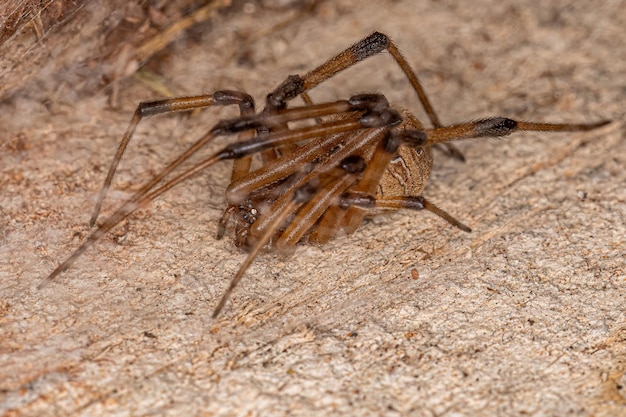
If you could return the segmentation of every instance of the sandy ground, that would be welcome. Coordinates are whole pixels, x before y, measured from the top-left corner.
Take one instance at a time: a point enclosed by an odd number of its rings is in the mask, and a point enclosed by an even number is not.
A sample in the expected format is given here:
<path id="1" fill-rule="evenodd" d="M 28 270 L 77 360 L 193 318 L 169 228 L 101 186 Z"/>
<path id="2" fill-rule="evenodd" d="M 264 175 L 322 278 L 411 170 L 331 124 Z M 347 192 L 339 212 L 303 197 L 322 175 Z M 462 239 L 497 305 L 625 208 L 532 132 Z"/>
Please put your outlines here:
<path id="1" fill-rule="evenodd" d="M 367 1 L 341 0 L 324 4 L 298 21 L 281 24 L 276 11 L 245 8 L 240 14 L 212 22 L 210 30 L 194 33 L 201 42 L 176 42 L 152 69 L 157 81 L 135 76 L 117 83 L 116 108 L 111 108 L 111 89 L 98 89 L 89 95 L 73 93 L 71 85 L 45 92 L 24 90 L 0 103 L 1 141 L 0 170 L 0 414 L 11 416 L 74 415 L 377 415 L 454 416 L 533 415 L 626 416 L 626 226 L 626 145 L 625 136 L 626 50 L 623 45 L 626 1 L 576 2 L 550 1 L 538 8 L 535 1 Z M 228 88 L 249 91 L 259 101 L 289 74 L 303 73 L 375 29 L 390 34 L 415 68 L 445 124 L 494 115 L 555 122 L 612 119 L 614 123 L 596 132 L 568 134 L 518 134 L 503 140 L 468 141 L 458 144 L 468 159 L 464 164 L 438 154 L 426 196 L 472 227 L 472 234 L 460 233 L 429 213 L 399 212 L 373 218 L 352 235 L 320 247 L 300 246 L 293 257 L 264 254 L 254 263 L 219 319 L 210 319 L 213 307 L 245 256 L 233 246 L 232 236 L 218 242 L 214 237 L 230 169 L 225 163 L 169 193 L 116 229 L 48 287 L 37 291 L 36 285 L 83 241 L 94 201 L 118 142 L 138 101 L 163 97 L 155 87 L 164 86 L 177 96 Z M 103 211 L 109 214 L 128 194 L 218 120 L 235 114 L 233 109 L 208 109 L 198 114 L 155 117 L 141 125 Z M 363 63 L 312 92 L 315 101 L 345 97 L 358 92 L 382 92 L 393 102 L 423 116 L 406 80 L 385 54 Z"/>

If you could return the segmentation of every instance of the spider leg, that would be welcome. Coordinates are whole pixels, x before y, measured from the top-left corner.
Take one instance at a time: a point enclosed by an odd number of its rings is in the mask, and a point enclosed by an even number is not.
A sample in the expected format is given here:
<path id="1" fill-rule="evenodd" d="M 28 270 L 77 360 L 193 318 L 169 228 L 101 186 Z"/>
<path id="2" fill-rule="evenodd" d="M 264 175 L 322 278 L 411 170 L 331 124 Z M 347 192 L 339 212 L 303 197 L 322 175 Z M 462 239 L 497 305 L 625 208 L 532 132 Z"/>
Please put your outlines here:
<path id="1" fill-rule="evenodd" d="M 313 118 L 317 119 L 324 116 L 339 116 L 333 121 L 338 123 L 342 120 L 353 119 L 358 115 L 364 123 L 374 126 L 384 124 L 391 125 L 399 120 L 396 112 L 390 109 L 387 101 L 384 96 L 375 94 L 355 95 L 348 100 L 286 109 L 273 114 L 263 113 L 250 117 L 221 122 L 215 129 L 227 132 L 234 132 L 246 129 L 257 128 L 272 124 Z M 332 136 L 330 131 L 322 129 L 318 138 L 302 146 L 293 154 L 289 154 L 289 158 L 283 158 L 265 165 L 260 169 L 249 175 L 241 177 L 230 184 L 226 192 L 228 202 L 232 204 L 240 202 L 241 197 L 272 182 L 282 179 L 298 170 L 302 165 L 312 161 L 320 155 L 328 154 L 332 149 L 341 143 L 343 136 Z M 354 113 L 360 111 L 370 112 L 366 115 Z M 340 117 L 341 113 L 347 113 L 345 117 Z M 318 127 L 324 124 L 320 121 Z"/>
<path id="2" fill-rule="evenodd" d="M 485 137 L 499 137 L 508 135 L 516 131 L 586 131 L 605 125 L 608 121 L 585 124 L 557 124 L 515 121 L 507 118 L 497 117 L 451 126 L 423 130 L 419 122 L 409 114 L 404 116 L 409 128 L 402 130 L 393 130 L 386 143 L 381 142 L 358 183 L 350 189 L 350 193 L 373 196 L 383 173 L 387 169 L 392 158 L 396 153 L 400 143 L 413 147 L 427 147 L 431 145 L 459 139 Z M 369 203 L 353 204 L 340 207 L 330 207 L 324 215 L 311 235 L 309 240 L 322 244 L 341 233 L 350 234 L 356 230 L 368 212 L 363 208 L 416 208 L 412 199 L 419 198 L 425 209 L 431 211 L 462 230 L 469 231 L 468 227 L 464 225 L 447 213 L 421 197 L 392 197 L 378 196 Z M 394 201 L 399 198 L 399 202 Z"/>
<path id="3" fill-rule="evenodd" d="M 223 294 L 212 315 L 212 318 L 217 318 L 235 288 L 242 279 L 244 274 L 248 268 L 256 258 L 266 243 L 269 241 L 276 230 L 288 217 L 310 197 L 303 195 L 306 193 L 310 195 L 313 191 L 307 190 L 303 187 L 300 192 L 295 194 L 289 203 L 278 215 L 274 217 L 272 224 L 266 229 L 264 233 L 255 243 L 249 251 L 246 258 L 231 281 L 228 287 Z"/>
<path id="4" fill-rule="evenodd" d="M 470 228 L 457 220 L 452 216 L 429 201 L 422 196 L 403 196 L 381 197 L 375 197 L 371 195 L 360 193 L 349 192 L 341 196 L 338 203 L 340 207 L 348 208 L 357 206 L 367 209 L 391 209 L 395 210 L 399 209 L 426 210 L 430 211 L 442 218 L 452 225 L 466 232 L 471 232 Z"/>
<path id="5" fill-rule="evenodd" d="M 195 146 L 204 144 L 215 136 L 208 134 L 203 137 L 164 170 L 156 176 L 139 190 L 119 208 L 115 212 L 105 219 L 103 223 L 94 230 L 81 245 L 38 285 L 39 290 L 44 287 L 62 272 L 68 268 L 90 247 L 94 244 L 105 234 L 134 212 L 141 206 L 152 200 L 172 187 L 183 180 L 180 175 L 162 186 L 153 192 L 149 191 L 177 166 L 198 150 L 200 146 Z M 205 166 L 209 166 L 220 159 L 212 156 L 211 161 L 204 161 Z"/>
<path id="6" fill-rule="evenodd" d="M 234 91 L 228 91 L 218 91 L 212 94 L 188 97 L 173 98 L 155 101 L 145 102 L 141 102 L 138 106 L 123 136 L 107 174 L 97 200 L 93 213 L 89 222 L 90 227 L 94 226 L 99 215 L 102 204 L 110 186 L 116 170 L 129 142 L 135 131 L 137 126 L 143 118 L 154 115 L 176 112 L 187 111 L 200 108 L 204 108 L 216 105 L 224 105 L 239 104 L 241 115 L 247 115 L 254 112 L 254 102 L 251 96 L 247 94 Z"/>
<path id="7" fill-rule="evenodd" d="M 389 110 L 389 104 L 384 95 L 378 94 L 359 94 L 351 97 L 347 100 L 340 100 L 331 102 L 281 109 L 274 112 L 262 112 L 254 115 L 222 120 L 212 130 L 217 133 L 222 134 L 235 133 L 251 129 L 263 129 L 268 130 L 277 125 L 281 125 L 288 122 L 327 116 L 334 116 L 340 113 L 363 111 L 372 113 L 376 117 L 380 117 L 387 110 Z"/>
<path id="8" fill-rule="evenodd" d="M 506 136 L 517 131 L 539 131 L 562 132 L 589 131 L 601 127 L 611 122 L 609 120 L 585 124 L 560 124 L 518 121 L 512 119 L 501 117 L 494 117 L 461 124 L 431 129 L 426 129 L 427 143 L 434 144 L 460 139 L 486 137 L 499 137 Z"/>
<path id="9" fill-rule="evenodd" d="M 353 132 L 336 134 L 326 129 L 310 142 L 302 145 L 296 152 L 288 154 L 231 183 L 226 192 L 227 200 L 231 206 L 241 203 L 245 199 L 263 189 L 287 178 L 296 175 L 288 183 L 281 186 L 278 196 L 272 203 L 257 207 L 260 211 L 259 216 L 250 227 L 246 239 L 252 241 L 259 237 L 272 221 L 290 202 L 292 192 L 305 183 L 335 167 L 343 159 L 369 149 L 380 140 L 387 128 L 367 129 L 357 133 Z M 370 113 L 360 114 L 360 120 L 372 119 L 365 124 L 373 126 L 378 125 L 391 126 L 399 122 L 399 115 L 388 108 L 388 104 L 384 96 L 366 94 L 352 97 L 348 102 L 353 111 L 346 116 L 334 120 L 335 124 L 356 117 L 361 113 L 353 113 L 358 109 L 370 109 Z M 324 109 L 324 104 L 300 108 L 287 109 L 281 113 L 268 115 L 265 121 L 285 116 L 285 113 L 292 113 L 294 117 L 304 115 L 314 117 L 333 114 L 323 114 L 315 109 Z M 250 122 L 254 128 L 261 122 L 259 120 L 248 122 L 234 122 L 248 127 Z M 338 110 L 346 111 L 345 102 L 336 102 Z M 223 235 L 225 228 L 221 223 L 218 232 Z M 330 121 L 317 126 L 331 125 Z M 262 115 L 256 118 L 263 119 Z"/>
<path id="10" fill-rule="evenodd" d="M 340 113 L 354 108 L 347 100 L 337 102 L 324 104 L 316 106 L 310 105 L 291 109 L 281 112 L 266 113 L 222 121 L 215 129 L 222 129 L 229 132 L 240 131 L 253 128 L 266 133 L 270 132 L 287 131 L 289 121 L 299 120 L 314 117 L 320 125 L 322 115 Z M 231 175 L 230 188 L 234 184 L 239 184 L 249 177 L 252 160 L 250 155 L 234 160 L 233 169 Z M 264 168 L 273 163 L 284 154 L 291 154 L 298 145 L 294 143 L 265 150 L 261 153 Z M 221 239 L 225 235 L 227 223 L 231 215 L 239 210 L 240 199 L 234 202 L 234 198 L 227 199 L 228 204 L 218 224 L 217 239 Z M 254 134 L 254 130 L 249 130 L 250 139 Z"/>
<path id="11" fill-rule="evenodd" d="M 368 154 L 368 149 L 372 148 L 387 132 L 387 128 L 379 128 L 377 129 L 368 129 L 351 135 L 344 138 L 343 146 L 324 161 L 317 163 L 311 171 L 300 178 L 290 189 L 285 191 L 282 196 L 276 199 L 271 206 L 264 210 L 251 227 L 249 232 L 250 238 L 254 238 L 263 234 L 263 231 L 268 228 L 273 221 L 273 217 L 277 215 L 289 202 L 293 193 L 297 188 L 313 181 L 332 170 L 344 160 L 356 155 Z"/>
<path id="12" fill-rule="evenodd" d="M 317 187 L 317 191 L 298 212 L 287 228 L 280 235 L 275 246 L 279 251 L 283 251 L 293 248 L 314 225 L 330 206 L 335 205 L 338 197 L 346 191 L 358 178 L 358 174 L 362 173 L 366 166 L 364 159 L 356 154 L 343 159 L 340 165 L 341 172 L 337 173 L 332 171 L 327 175 L 332 179 L 327 183 Z"/>
<path id="13" fill-rule="evenodd" d="M 375 32 L 368 36 L 327 61 L 318 67 L 302 76 L 298 75 L 291 75 L 276 89 L 267 97 L 266 109 L 273 109 L 285 107 L 286 101 L 303 94 L 342 71 L 369 57 L 376 55 L 385 50 L 391 55 L 411 84 L 419 99 L 421 104 L 433 126 L 438 127 L 443 126 L 416 74 L 395 44 L 386 34 Z M 442 151 L 447 155 L 461 161 L 466 161 L 463 155 L 457 147 L 449 143 L 436 145 L 436 148 Z M 307 96 L 302 98 L 306 101 L 311 99 Z"/>
<path id="14" fill-rule="evenodd" d="M 170 189 L 176 185 L 193 176 L 220 160 L 241 158 L 277 146 L 305 141 L 323 136 L 338 134 L 365 129 L 366 132 L 379 130 L 378 125 L 395 124 L 400 117 L 394 110 L 386 110 L 379 113 L 366 113 L 357 118 L 352 118 L 324 123 L 320 125 L 310 126 L 292 130 L 282 131 L 259 135 L 249 140 L 232 143 L 208 158 L 198 163 L 170 180 L 159 188 L 148 193 L 152 186 L 146 191 L 143 199 L 138 200 L 140 205 L 152 200 Z M 352 152 L 353 148 L 346 146 L 336 153 L 335 158 Z M 222 124 L 218 124 L 211 132 L 224 134 L 224 128 Z M 147 189 L 143 186 L 142 190 Z"/>
<path id="15" fill-rule="evenodd" d="M 263 233 L 255 242 L 238 271 L 232 279 L 228 287 L 214 311 L 212 317 L 216 319 L 235 288 L 248 268 L 263 248 L 276 233 L 280 227 L 293 213 L 298 212 L 285 231 L 280 234 L 277 247 L 285 249 L 293 247 L 314 223 L 329 205 L 334 203 L 340 195 L 357 179 L 358 175 L 365 167 L 365 162 L 361 157 L 355 156 L 346 157 L 335 169 L 339 171 L 324 178 L 317 178 L 318 181 L 309 182 L 295 189 L 290 196 L 289 203 L 283 207 L 267 226 Z"/>
<path id="16" fill-rule="evenodd" d="M 298 152 L 293 152 L 298 145 L 293 143 L 276 147 L 262 152 L 263 166 L 259 171 L 250 172 L 251 157 L 247 156 L 235 160 L 230 184 L 226 192 L 228 206 L 225 210 L 218 224 L 217 239 L 221 239 L 224 235 L 229 217 L 239 209 L 239 205 L 252 191 L 260 189 L 273 182 L 284 178 L 291 174 L 322 154 L 328 154 L 332 148 L 340 145 L 342 136 L 323 136 L 298 148 Z M 319 126 L 322 122 L 322 116 L 335 116 L 340 119 L 342 113 L 353 114 L 358 111 L 376 111 L 381 112 L 389 107 L 385 96 L 373 94 L 356 95 L 347 100 L 314 105 L 305 92 L 302 97 L 308 105 L 247 116 L 220 122 L 214 129 L 223 133 L 243 131 L 247 129 L 255 129 L 266 132 L 288 131 L 287 123 L 293 121 L 314 118 Z M 280 157 L 288 154 L 289 158 Z"/>
<path id="17" fill-rule="evenodd" d="M 407 111 L 402 114 L 404 119 L 401 125 L 390 130 L 388 134 L 379 143 L 358 183 L 351 187 L 350 192 L 369 195 L 384 194 L 387 190 L 380 181 L 386 173 L 411 183 L 411 188 L 404 190 L 420 193 L 429 174 L 432 157 L 430 153 L 430 145 L 426 141 L 426 134 L 420 121 Z M 355 205 L 351 207 L 330 207 L 308 239 L 317 243 L 324 243 L 341 234 L 347 235 L 353 233 L 359 226 L 368 212 L 361 207 Z M 398 175 L 392 173 L 396 169 L 390 166 L 392 159 L 401 155 L 405 158 L 415 158 L 416 164 L 411 166 L 415 172 L 415 177 L 403 178 L 403 172 Z M 408 151 L 400 149 L 401 144 L 414 148 Z M 396 195 L 397 191 L 391 190 L 392 195 Z M 403 170 L 407 169 L 403 163 Z M 412 170 L 409 175 L 413 174 Z"/>
<path id="18" fill-rule="evenodd" d="M 457 125 L 424 130 L 418 129 L 408 129 L 399 132 L 395 132 L 395 136 L 405 145 L 416 147 L 422 147 L 457 139 L 506 136 L 516 131 L 549 131 L 554 132 L 587 131 L 606 125 L 609 121 L 604 121 L 586 124 L 558 124 L 516 121 L 511 119 L 500 117 L 495 117 Z M 373 196 L 374 188 L 369 186 L 362 180 L 345 195 L 340 206 L 346 209 L 344 217 L 329 224 L 322 221 L 312 236 L 319 242 L 323 242 L 334 236 L 337 225 L 341 224 L 345 233 L 349 234 L 357 228 L 366 213 L 355 210 L 359 208 L 374 208 L 397 209 L 401 208 L 418 209 L 425 209 L 434 213 L 459 229 L 469 232 L 470 228 L 460 222 L 443 210 L 439 208 L 421 196 Z M 390 153 L 395 151 L 391 147 L 389 153 L 381 152 L 387 158 L 382 158 L 377 172 L 386 167 Z M 377 174 L 376 164 L 370 164 L 371 174 Z M 327 215 L 337 212 L 338 208 L 330 208 Z M 362 177 L 366 177 L 367 171 Z M 329 234 L 328 230 L 334 231 Z"/>
<path id="19" fill-rule="evenodd" d="M 398 149 L 400 142 L 397 131 L 387 131 L 378 144 L 359 180 L 350 190 L 357 193 L 373 194 L 377 188 L 381 178 Z M 362 208 L 355 206 L 348 208 L 334 205 L 326 211 L 314 231 L 310 235 L 309 240 L 320 244 L 325 243 L 340 233 L 346 234 L 350 234 L 358 228 L 366 214 Z"/>
<path id="20" fill-rule="evenodd" d="M 375 32 L 346 49 L 316 68 L 302 76 L 298 75 L 291 75 L 267 97 L 267 109 L 283 108 L 287 101 L 313 88 L 342 71 L 365 59 L 387 50 L 399 66 L 411 84 L 431 122 L 436 127 L 441 126 L 439 119 L 421 85 L 418 78 L 407 61 L 391 39 L 386 34 Z"/>
<path id="21" fill-rule="evenodd" d="M 240 142 L 232 143 L 208 158 L 200 162 L 153 190 L 154 187 L 183 162 L 216 136 L 230 133 L 220 123 L 179 156 L 150 181 L 143 186 L 117 210 L 89 235 L 82 245 L 63 262 L 45 279 L 39 284 L 39 288 L 43 287 L 75 262 L 81 254 L 90 247 L 106 233 L 135 211 L 141 206 L 153 200 L 173 187 L 219 161 L 227 159 L 237 159 L 277 146 L 309 140 L 320 136 L 372 128 L 385 123 L 393 123 L 401 117 L 394 111 L 388 109 L 378 113 L 368 112 L 358 118 L 346 119 L 303 128 L 259 135 L 251 139 Z"/>
<path id="22" fill-rule="evenodd" d="M 231 204 L 239 203 L 247 195 L 254 191 L 276 182 L 302 170 L 302 167 L 306 167 L 319 157 L 320 154 L 325 155 L 330 154 L 332 150 L 341 144 L 351 133 L 329 135 L 316 138 L 303 145 L 293 154 L 288 154 L 229 184 L 226 190 L 226 200 Z"/>

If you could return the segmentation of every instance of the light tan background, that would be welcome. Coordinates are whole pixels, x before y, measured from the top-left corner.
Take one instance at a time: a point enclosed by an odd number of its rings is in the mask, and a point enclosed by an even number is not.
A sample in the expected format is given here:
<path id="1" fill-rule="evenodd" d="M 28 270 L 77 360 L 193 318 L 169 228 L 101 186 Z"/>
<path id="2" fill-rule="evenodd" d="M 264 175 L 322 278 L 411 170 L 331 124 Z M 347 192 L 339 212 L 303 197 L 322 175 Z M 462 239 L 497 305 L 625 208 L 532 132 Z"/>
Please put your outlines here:
<path id="1" fill-rule="evenodd" d="M 626 84 L 626 2 L 510 1 L 341 1 L 321 2 L 309 10 L 282 2 L 246 3 L 210 12 L 172 45 L 139 55 L 137 45 L 164 32 L 154 29 L 161 16 L 164 28 L 183 18 L 159 15 L 158 10 L 121 10 L 117 16 L 94 2 L 66 12 L 58 26 L 27 27 L 3 43 L 0 175 L 0 408 L 5 415 L 414 415 L 418 416 L 509 415 L 626 415 L 625 225 L 626 215 L 626 150 L 624 121 Z M 245 255 L 233 247 L 232 238 L 214 240 L 229 174 L 228 164 L 213 167 L 206 175 L 178 188 L 120 226 L 43 291 L 35 286 L 84 239 L 94 200 L 116 146 L 137 103 L 169 94 L 183 95 L 228 88 L 248 91 L 259 100 L 288 75 L 306 71 L 376 29 L 391 35 L 415 68 L 445 124 L 494 115 L 555 122 L 612 119 L 614 124 L 589 134 L 516 134 L 511 138 L 460 143 L 468 163 L 458 163 L 439 154 L 425 195 L 475 229 L 466 235 L 427 213 L 399 212 L 369 220 L 354 234 L 321 247 L 300 247 L 290 259 L 264 254 L 252 266 L 219 320 L 209 319 L 213 307 Z M 117 178 L 105 214 L 181 149 L 234 109 L 209 109 L 199 114 L 153 118 L 142 125 Z M 314 100 L 344 98 L 356 92 L 382 92 L 394 103 L 422 113 L 406 81 L 387 55 L 361 64 L 313 92 Z M 132 29 L 105 32 L 112 15 Z M 138 60 L 147 64 L 135 74 Z"/>

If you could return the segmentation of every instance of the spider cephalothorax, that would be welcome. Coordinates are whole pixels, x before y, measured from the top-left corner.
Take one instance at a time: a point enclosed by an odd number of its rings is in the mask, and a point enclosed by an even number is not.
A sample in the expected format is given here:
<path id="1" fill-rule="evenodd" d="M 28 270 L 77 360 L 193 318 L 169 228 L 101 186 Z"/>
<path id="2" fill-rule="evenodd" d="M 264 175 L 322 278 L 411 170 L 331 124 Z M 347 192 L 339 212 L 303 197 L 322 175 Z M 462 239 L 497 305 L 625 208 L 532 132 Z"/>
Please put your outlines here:
<path id="1" fill-rule="evenodd" d="M 267 96 L 264 110 L 256 114 L 253 100 L 247 93 L 225 90 L 211 94 L 140 103 L 123 137 L 104 184 L 91 221 L 93 226 L 120 159 L 138 123 L 145 116 L 219 105 L 239 105 L 240 117 L 219 122 L 187 150 L 174 159 L 165 169 L 138 190 L 129 200 L 102 223 L 73 254 L 54 270 L 41 285 L 50 281 L 75 261 L 86 249 L 140 206 L 149 202 L 179 183 L 222 160 L 234 160 L 231 181 L 226 190 L 227 207 L 219 223 L 217 237 L 225 236 L 230 218 L 234 223 L 235 243 L 248 250 L 248 255 L 213 313 L 216 317 L 251 263 L 263 248 L 289 253 L 298 242 L 309 241 L 323 243 L 338 236 L 350 234 L 358 228 L 365 216 L 386 209 L 429 210 L 465 232 L 471 230 L 422 196 L 432 165 L 432 147 L 442 147 L 449 153 L 460 158 L 460 153 L 448 142 L 461 139 L 505 136 L 517 131 L 586 131 L 605 125 L 606 121 L 588 124 L 555 124 L 517 121 L 500 116 L 449 126 L 442 125 L 412 69 L 391 40 L 384 34 L 375 32 L 304 75 L 292 75 Z M 386 50 L 392 56 L 408 79 L 433 127 L 426 128 L 411 112 L 395 110 L 381 94 L 362 94 L 328 103 L 313 104 L 308 91 L 358 62 Z M 236 140 L 203 161 L 167 180 L 180 165 L 214 138 L 223 135 L 237 136 Z M 289 107 L 288 102 L 300 96 L 305 104 L 299 107 Z M 252 165 L 253 156 L 260 160 L 260 166 Z"/>

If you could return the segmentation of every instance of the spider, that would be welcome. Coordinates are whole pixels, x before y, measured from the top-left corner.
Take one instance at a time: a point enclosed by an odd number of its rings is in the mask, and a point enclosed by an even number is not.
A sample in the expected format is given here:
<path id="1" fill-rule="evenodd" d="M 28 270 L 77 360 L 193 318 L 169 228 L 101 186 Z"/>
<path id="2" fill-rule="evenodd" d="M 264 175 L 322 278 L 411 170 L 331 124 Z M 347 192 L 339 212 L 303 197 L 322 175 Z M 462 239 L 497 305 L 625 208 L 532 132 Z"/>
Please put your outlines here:
<path id="1" fill-rule="evenodd" d="M 299 242 L 324 243 L 336 237 L 353 233 L 366 216 L 381 210 L 409 209 L 430 211 L 465 232 L 471 229 L 422 196 L 433 162 L 433 146 L 444 146 L 448 153 L 459 158 L 463 156 L 448 142 L 461 139 L 505 136 L 517 131 L 586 131 L 604 126 L 608 121 L 585 124 L 558 124 L 518 121 L 503 117 L 494 117 L 448 126 L 441 124 L 414 71 L 389 37 L 381 32 L 374 32 L 304 75 L 291 75 L 266 97 L 264 110 L 256 113 L 253 98 L 246 93 L 226 90 L 198 96 L 167 99 L 140 103 L 120 143 L 101 190 L 90 224 L 93 228 L 119 162 L 139 122 L 148 116 L 214 106 L 238 105 L 240 117 L 222 120 L 142 187 L 118 209 L 93 230 L 86 240 L 38 286 L 44 286 L 75 262 L 79 256 L 105 234 L 140 207 L 150 202 L 173 187 L 221 160 L 234 160 L 231 181 L 226 190 L 227 207 L 218 224 L 217 239 L 224 237 L 230 220 L 234 223 L 235 243 L 249 253 L 213 312 L 213 318 L 217 317 L 247 269 L 262 250 L 272 250 L 289 254 Z M 388 52 L 408 79 L 432 125 L 428 129 L 411 112 L 395 109 L 381 94 L 359 94 L 344 100 L 314 104 L 308 94 L 309 90 L 357 63 L 384 51 Z M 212 140 L 221 135 L 236 135 L 236 140 L 209 157 L 167 180 L 181 164 Z M 288 108 L 288 101 L 300 96 L 306 104 Z M 261 167 L 252 167 L 253 157 L 261 160 Z"/>

